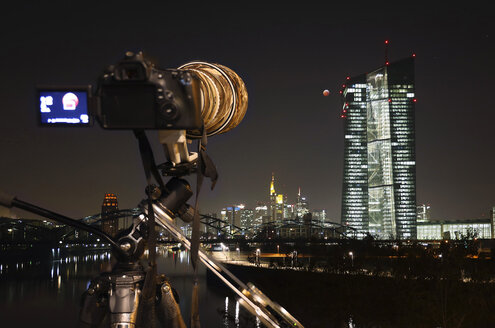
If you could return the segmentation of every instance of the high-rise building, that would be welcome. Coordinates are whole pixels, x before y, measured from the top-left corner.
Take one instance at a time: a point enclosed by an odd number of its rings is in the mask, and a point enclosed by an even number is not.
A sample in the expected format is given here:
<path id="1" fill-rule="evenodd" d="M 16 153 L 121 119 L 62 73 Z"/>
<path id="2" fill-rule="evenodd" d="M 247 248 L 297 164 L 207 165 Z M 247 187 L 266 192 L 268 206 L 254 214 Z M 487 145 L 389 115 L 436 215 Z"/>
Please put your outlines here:
<path id="1" fill-rule="evenodd" d="M 274 173 L 272 173 L 272 176 L 270 184 L 270 189 L 269 214 L 273 220 L 271 221 L 275 221 L 277 217 L 277 195 L 275 189 L 275 184 Z"/>
<path id="2" fill-rule="evenodd" d="M 254 210 L 249 208 L 246 208 L 245 205 L 239 205 L 240 211 L 240 227 L 245 230 L 252 230 L 252 227 L 254 223 Z"/>
<path id="3" fill-rule="evenodd" d="M 285 217 L 285 206 L 286 200 L 283 194 L 277 194 L 275 208 L 275 216 L 274 218 L 275 222 L 280 223 Z"/>
<path id="4" fill-rule="evenodd" d="M 119 230 L 119 221 L 115 214 L 118 209 L 118 204 L 116 195 L 112 193 L 107 193 L 104 197 L 103 203 L 101 208 L 102 230 L 107 234 L 115 238 Z"/>
<path id="5" fill-rule="evenodd" d="M 312 219 L 318 224 L 324 224 L 327 218 L 326 211 L 325 209 L 320 210 L 316 209 L 312 211 Z"/>
<path id="6" fill-rule="evenodd" d="M 296 208 L 295 204 L 287 204 L 287 202 L 285 202 L 284 207 L 284 219 L 294 219 L 295 217 L 295 208 Z"/>
<path id="7" fill-rule="evenodd" d="M 221 214 L 221 219 L 226 222 L 228 222 L 228 226 L 226 228 L 228 232 L 232 234 L 241 233 L 240 229 L 242 228 L 242 213 L 245 207 L 242 203 L 241 205 L 228 206 L 228 207 L 222 209 Z M 244 213 L 245 216 L 249 214 Z"/>
<path id="8" fill-rule="evenodd" d="M 272 177 L 270 184 L 270 195 L 269 210 L 269 214 L 271 217 L 271 221 L 280 223 L 285 217 L 286 210 L 285 209 L 285 205 L 287 202 L 286 196 L 285 198 L 283 194 L 277 194 L 275 190 L 275 180 L 273 172 Z"/>
<path id="9" fill-rule="evenodd" d="M 422 204 L 417 206 L 417 223 L 422 223 L 431 221 L 430 220 L 430 205 L 428 204 Z"/>
<path id="10" fill-rule="evenodd" d="M 369 234 L 382 239 L 396 238 L 401 239 L 416 239 L 416 193 L 415 130 L 414 113 L 415 105 L 414 58 L 412 57 L 388 64 L 369 73 L 346 79 L 342 93 L 344 102 L 341 116 L 344 120 L 345 145 L 341 221 L 355 230 L 359 239 Z"/>
<path id="11" fill-rule="evenodd" d="M 309 214 L 309 205 L 307 200 L 306 197 L 302 196 L 301 194 L 301 190 L 299 187 L 298 191 L 296 203 L 296 217 L 300 219 L 301 220 L 308 212 Z"/>
<path id="12" fill-rule="evenodd" d="M 275 222 L 276 221 L 281 220 L 283 215 L 283 195 L 278 195 L 275 191 L 275 176 L 272 172 L 272 179 L 270 182 L 270 211 L 269 215 L 273 218 L 271 220 Z"/>
<path id="13" fill-rule="evenodd" d="M 268 207 L 264 203 L 260 202 L 259 201 L 256 207 L 255 206 L 253 223 L 255 230 L 259 230 L 261 225 L 263 224 L 263 217 L 267 217 L 269 212 Z"/>

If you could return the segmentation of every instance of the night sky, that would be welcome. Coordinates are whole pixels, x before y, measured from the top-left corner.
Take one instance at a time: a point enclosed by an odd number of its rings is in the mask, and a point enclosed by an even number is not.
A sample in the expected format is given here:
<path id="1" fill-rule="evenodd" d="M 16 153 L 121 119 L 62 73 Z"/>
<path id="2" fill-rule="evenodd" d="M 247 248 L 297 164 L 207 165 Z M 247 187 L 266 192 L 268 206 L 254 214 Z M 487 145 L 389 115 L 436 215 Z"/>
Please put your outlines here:
<path id="1" fill-rule="evenodd" d="M 216 5 L 206 1 L 197 7 L 190 2 L 136 2 L 132 5 L 124 2 L 50 2 L 35 4 L 10 4 L 9 10 L 1 10 L 0 29 L 2 38 L 0 143 L 1 151 L 0 189 L 22 199 L 72 217 L 81 217 L 99 212 L 104 193 L 117 193 L 120 209 L 135 207 L 144 196 L 145 179 L 135 137 L 131 131 L 105 131 L 97 124 L 90 128 L 42 128 L 37 125 L 35 88 L 37 84 L 93 84 L 106 66 L 117 62 L 128 51 L 145 51 L 161 68 L 174 68 L 192 60 L 215 62 L 228 66 L 243 78 L 249 94 L 249 106 L 243 122 L 232 131 L 209 139 L 208 152 L 216 164 L 220 178 L 213 192 L 206 181 L 200 196 L 200 212 L 219 212 L 223 206 L 242 203 L 253 207 L 257 201 L 268 201 L 270 174 L 275 173 L 277 192 L 287 194 L 289 202 L 294 202 L 299 186 L 313 209 L 326 209 L 330 219 L 340 220 L 344 136 L 339 91 L 345 78 L 374 70 L 384 63 L 384 39 L 390 39 L 388 54 L 391 62 L 416 53 L 416 116 L 417 202 L 431 204 L 433 219 L 460 219 L 486 216 L 495 202 L 495 147 L 493 98 L 495 87 L 495 18 L 493 12 L 484 7 L 423 7 L 413 3 L 409 7 L 374 3 L 371 8 L 344 3 L 313 4 L 305 0 L 296 5 L 244 2 Z M 155 131 L 149 131 L 157 163 L 165 161 Z M 322 95 L 324 88 L 332 92 L 327 98 Z"/>

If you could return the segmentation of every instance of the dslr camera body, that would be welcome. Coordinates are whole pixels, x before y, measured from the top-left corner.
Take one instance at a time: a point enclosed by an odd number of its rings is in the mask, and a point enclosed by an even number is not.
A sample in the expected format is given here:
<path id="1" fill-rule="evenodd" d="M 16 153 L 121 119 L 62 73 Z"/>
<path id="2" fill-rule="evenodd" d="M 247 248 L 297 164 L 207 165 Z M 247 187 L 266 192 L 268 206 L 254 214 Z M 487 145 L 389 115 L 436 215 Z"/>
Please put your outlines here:
<path id="1" fill-rule="evenodd" d="M 159 70 L 144 58 L 142 53 L 135 54 L 128 52 L 123 59 L 114 66 L 110 66 L 104 74 L 99 78 L 96 93 L 96 116 L 101 126 L 106 129 L 158 129 L 189 130 L 201 128 L 202 121 L 201 114 L 201 83 L 196 76 L 185 70 L 173 69 Z"/>

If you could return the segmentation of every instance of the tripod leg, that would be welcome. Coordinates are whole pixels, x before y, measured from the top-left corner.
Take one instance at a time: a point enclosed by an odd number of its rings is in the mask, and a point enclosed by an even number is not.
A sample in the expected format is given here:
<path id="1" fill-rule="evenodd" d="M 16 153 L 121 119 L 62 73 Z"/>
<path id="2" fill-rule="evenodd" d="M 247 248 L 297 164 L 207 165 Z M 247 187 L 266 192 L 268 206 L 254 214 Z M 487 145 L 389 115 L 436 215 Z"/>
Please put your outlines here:
<path id="1" fill-rule="evenodd" d="M 157 306 L 156 312 L 158 317 L 158 319 L 163 328 L 187 328 L 182 317 L 179 306 L 176 301 L 173 292 L 172 288 L 168 282 L 164 282 L 160 290 L 161 298 L 160 302 Z"/>
<path id="2" fill-rule="evenodd" d="M 100 327 L 108 311 L 108 298 L 107 300 L 108 291 L 105 289 L 102 281 L 98 279 L 91 282 L 89 287 L 83 294 L 81 300 L 81 307 L 79 317 L 79 328 L 95 328 Z"/>
<path id="3" fill-rule="evenodd" d="M 199 299 L 198 301 L 199 295 L 199 287 L 197 279 L 195 279 L 193 290 L 192 298 L 191 315 L 191 328 L 200 328 L 199 311 Z"/>

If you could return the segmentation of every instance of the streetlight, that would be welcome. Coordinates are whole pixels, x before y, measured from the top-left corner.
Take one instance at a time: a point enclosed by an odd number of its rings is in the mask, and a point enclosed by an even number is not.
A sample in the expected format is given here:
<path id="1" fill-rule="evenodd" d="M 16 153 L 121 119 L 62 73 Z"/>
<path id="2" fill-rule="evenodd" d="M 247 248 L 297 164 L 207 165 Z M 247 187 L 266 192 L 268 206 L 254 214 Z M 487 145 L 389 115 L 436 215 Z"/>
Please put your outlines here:
<path id="1" fill-rule="evenodd" d="M 349 256 L 351 257 L 351 265 L 353 268 L 353 252 L 351 252 L 353 251 L 349 252 Z"/>
<path id="2" fill-rule="evenodd" d="M 277 253 L 279 253 L 279 245 L 277 245 Z"/>

